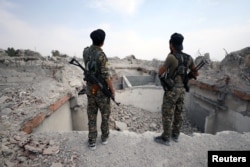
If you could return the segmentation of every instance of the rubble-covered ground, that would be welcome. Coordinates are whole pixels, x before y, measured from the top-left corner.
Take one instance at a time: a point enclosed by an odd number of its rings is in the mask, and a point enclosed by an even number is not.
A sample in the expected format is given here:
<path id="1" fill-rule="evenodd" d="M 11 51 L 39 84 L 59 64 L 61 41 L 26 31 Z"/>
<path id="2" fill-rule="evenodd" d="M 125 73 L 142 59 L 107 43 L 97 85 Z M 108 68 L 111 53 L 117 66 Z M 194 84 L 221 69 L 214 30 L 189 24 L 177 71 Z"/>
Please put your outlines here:
<path id="1" fill-rule="evenodd" d="M 119 121 L 124 122 L 128 126 L 128 130 L 134 132 L 139 133 L 143 133 L 147 131 L 156 132 L 162 132 L 162 117 L 160 112 L 152 112 L 148 111 L 132 106 L 120 105 L 122 106 L 117 107 L 113 105 L 112 110 L 110 124 L 111 122 L 111 128 L 116 129 L 114 124 L 115 121 Z M 187 118 L 185 113 L 183 113 L 184 120 L 183 125 L 181 131 L 186 134 L 188 135 L 192 135 L 194 131 L 195 132 L 199 132 L 197 128 L 193 127 Z"/>
<path id="2" fill-rule="evenodd" d="M 0 57 L 0 138 L 1 143 L 0 152 L 0 166 L 6 166 L 10 167 L 15 166 L 21 167 L 32 166 L 51 166 L 55 167 L 66 166 L 179 166 L 207 166 L 207 150 L 250 150 L 250 133 L 241 134 L 236 132 L 222 132 L 216 135 L 193 133 L 199 131 L 191 125 L 184 112 L 184 123 L 179 143 L 171 142 L 171 147 L 166 147 L 153 142 L 153 137 L 159 135 L 162 130 L 161 119 L 161 113 L 147 111 L 134 106 L 121 104 L 119 107 L 112 103 L 112 112 L 110 122 L 111 131 L 110 138 L 108 145 L 102 147 L 98 137 L 97 150 L 93 152 L 87 148 L 87 132 L 44 132 L 32 134 L 27 134 L 20 131 L 24 122 L 32 119 L 35 115 L 44 114 L 48 116 L 51 114 L 48 110 L 48 106 L 54 102 L 63 95 L 68 94 L 74 97 L 82 87 L 84 83 L 81 70 L 69 64 L 70 57 L 51 57 L 45 58 L 34 52 L 27 50 L 14 57 L 9 57 L 1 50 Z M 222 63 L 214 62 L 210 63 L 206 70 L 202 70 L 200 78 L 206 82 L 219 82 L 225 75 L 228 76 L 233 70 L 235 79 L 230 85 L 249 91 L 249 48 L 242 51 L 248 54 L 235 54 L 239 57 L 235 58 L 234 53 L 227 56 Z M 126 73 L 126 67 L 134 69 L 140 67 L 142 71 L 147 72 L 151 70 L 157 69 L 162 62 L 156 60 L 150 61 L 137 60 L 133 55 L 122 60 L 115 58 L 110 59 L 111 66 L 113 75 L 117 77 L 123 74 L 122 67 Z M 125 122 L 128 127 L 128 131 L 119 132 L 115 130 L 115 121 Z M 235 65 L 230 68 L 226 67 L 229 62 Z M 116 67 L 119 67 L 119 73 L 116 72 Z M 218 71 L 224 72 L 218 76 Z"/>

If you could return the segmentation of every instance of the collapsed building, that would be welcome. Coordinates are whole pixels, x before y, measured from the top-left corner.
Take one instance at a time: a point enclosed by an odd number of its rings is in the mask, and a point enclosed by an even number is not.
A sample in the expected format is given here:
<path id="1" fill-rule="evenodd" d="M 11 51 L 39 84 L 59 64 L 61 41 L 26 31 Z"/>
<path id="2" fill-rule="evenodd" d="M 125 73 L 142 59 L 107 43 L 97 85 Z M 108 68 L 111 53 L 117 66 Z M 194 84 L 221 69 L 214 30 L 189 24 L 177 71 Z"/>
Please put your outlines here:
<path id="1" fill-rule="evenodd" d="M 201 70 L 201 74 L 199 80 L 191 81 L 191 92 L 187 94 L 186 101 L 186 108 L 190 115 L 190 119 L 200 127 L 204 132 L 209 133 L 215 134 L 217 132 L 225 130 L 231 130 L 239 132 L 248 132 L 250 129 L 249 123 L 250 107 L 249 100 L 250 102 L 250 75 L 249 71 L 250 67 L 249 65 L 250 61 L 250 48 L 248 47 L 236 52 L 233 52 L 227 55 L 220 63 L 216 62 L 211 62 L 207 69 Z"/>
<path id="2" fill-rule="evenodd" d="M 208 63 L 199 71 L 200 75 L 197 80 L 191 80 L 189 83 L 190 87 L 190 91 L 186 94 L 184 106 L 188 116 L 194 126 L 197 126 L 201 132 L 210 133 L 214 134 L 220 131 L 230 130 L 240 132 L 249 132 L 250 128 L 249 124 L 250 120 L 250 106 L 249 102 L 250 98 L 250 48 L 248 47 L 238 51 L 229 54 L 220 62 L 215 62 L 211 61 L 208 52 L 203 56 L 196 57 L 195 63 L 198 64 L 205 58 Z M 123 76 L 119 82 L 121 83 L 121 87 L 125 88 L 137 87 L 143 85 L 149 85 L 153 83 L 157 86 L 159 86 L 160 82 L 155 71 L 149 69 L 147 70 L 137 67 L 137 71 L 143 71 L 150 75 Z M 160 66 L 157 62 L 155 67 Z M 129 61 L 134 60 L 130 58 Z"/>
<path id="3" fill-rule="evenodd" d="M 198 127 L 201 132 L 210 133 L 214 133 L 225 130 L 231 130 L 239 132 L 249 132 L 250 106 L 249 102 L 250 98 L 250 48 L 248 47 L 241 50 L 227 54 L 221 62 L 215 62 L 211 61 L 208 53 L 195 59 L 197 65 L 204 57 L 209 63 L 199 71 L 200 74 L 197 80 L 192 80 L 189 82 L 191 91 L 187 93 L 185 99 L 185 108 L 188 117 L 191 121 L 193 125 Z M 42 97 L 48 96 L 48 92 L 52 91 L 54 95 L 49 96 L 55 96 L 62 93 L 67 97 L 62 103 L 69 101 L 77 101 L 76 93 L 85 84 L 82 80 L 82 70 L 69 66 L 68 62 L 71 58 L 59 57 L 50 57 L 44 58 L 39 53 L 28 50 L 19 50 L 17 57 L 9 57 L 2 49 L 0 58 L 1 68 L 1 75 L 0 86 L 1 90 L 5 90 L 25 87 L 29 84 L 33 84 L 29 89 L 34 89 L 32 94 L 37 95 L 43 81 L 45 85 L 57 81 L 56 86 L 51 86 L 46 90 L 42 91 Z M 110 58 L 113 79 L 116 89 L 138 88 L 143 85 L 145 89 L 155 89 L 161 89 L 161 85 L 157 73 L 157 69 L 162 62 L 157 60 L 149 61 L 137 60 L 134 55 L 126 57 L 122 61 L 118 58 Z M 11 103 L 7 105 L 3 103 L 8 101 L 8 97 L 2 91 L 1 103 L 2 101 L 1 113 L 10 112 L 8 107 Z M 44 106 L 51 104 L 54 98 L 40 100 L 38 96 L 33 99 L 37 103 L 41 102 Z M 71 73 L 67 78 L 63 77 L 64 72 Z M 11 71 L 19 68 L 16 73 L 11 74 Z M 21 97 L 25 96 L 25 92 L 19 92 Z M 44 82 L 44 76 L 49 76 L 48 80 Z M 68 91 L 57 90 L 61 87 Z M 25 102 L 21 101 L 17 105 L 21 105 Z M 53 111 L 60 108 L 58 105 Z M 69 70 L 74 68 L 77 72 Z M 53 109 L 53 106 L 48 107 Z M 69 84 L 64 82 L 71 82 Z"/>
<path id="4" fill-rule="evenodd" d="M 42 57 L 39 53 L 28 50 L 21 50 L 14 56 L 8 56 L 4 50 L 0 50 L 0 115 L 1 117 L 0 138 L 3 144 L 1 158 L 7 158 L 14 154 L 10 149 L 15 146 L 7 146 L 16 142 L 22 148 L 31 152 L 42 153 L 46 155 L 57 153 L 60 147 L 52 141 L 31 144 L 31 138 L 19 133 L 32 134 L 36 136 L 41 132 L 78 131 L 87 131 L 86 103 L 86 96 L 81 96 L 77 94 L 83 87 L 84 83 L 83 78 L 83 72 L 79 69 L 69 64 L 71 57 Z M 197 57 L 195 61 L 197 64 L 205 57 L 210 63 L 200 70 L 200 75 L 197 80 L 190 81 L 190 91 L 186 94 L 185 101 L 185 107 L 186 115 L 193 127 L 197 127 L 200 132 L 215 134 L 218 132 L 227 130 L 239 132 L 250 132 L 250 103 L 250 48 L 248 47 L 241 50 L 227 54 L 221 62 L 214 62 L 209 59 L 209 53 L 202 57 Z M 126 129 L 136 132 L 140 132 L 151 131 L 160 132 L 161 128 L 160 115 L 161 103 L 163 92 L 161 85 L 156 72 L 159 66 L 163 62 L 156 60 L 150 61 L 138 60 L 132 55 L 123 59 L 115 58 L 110 58 L 112 77 L 117 90 L 117 100 L 124 104 L 117 108 L 112 102 L 112 110 L 116 111 L 111 119 L 111 126 L 115 129 L 121 130 Z M 147 120 L 145 112 L 150 115 Z M 137 111 L 139 116 L 136 116 Z M 2 159 L 2 162 L 7 162 Z"/>

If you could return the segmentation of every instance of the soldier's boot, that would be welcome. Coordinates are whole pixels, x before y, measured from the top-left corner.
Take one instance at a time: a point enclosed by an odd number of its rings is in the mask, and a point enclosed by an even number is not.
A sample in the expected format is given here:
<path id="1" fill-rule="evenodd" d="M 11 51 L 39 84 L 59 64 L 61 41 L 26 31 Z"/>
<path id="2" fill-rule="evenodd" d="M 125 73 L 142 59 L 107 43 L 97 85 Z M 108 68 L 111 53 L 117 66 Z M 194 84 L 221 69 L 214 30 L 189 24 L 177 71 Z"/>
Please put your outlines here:
<path id="1" fill-rule="evenodd" d="M 176 142 L 178 142 L 179 135 L 177 134 L 172 134 L 172 140 Z"/>
<path id="2" fill-rule="evenodd" d="M 92 140 L 89 140 L 88 142 L 88 146 L 90 150 L 95 150 L 96 148 L 96 142 Z"/>
<path id="3" fill-rule="evenodd" d="M 104 145 L 108 144 L 108 139 L 106 137 L 104 140 L 103 138 L 101 143 Z"/>
<path id="4" fill-rule="evenodd" d="M 158 136 L 154 138 L 154 141 L 158 143 L 163 144 L 167 146 L 170 146 L 170 140 L 168 139 L 166 139 L 161 136 Z"/>

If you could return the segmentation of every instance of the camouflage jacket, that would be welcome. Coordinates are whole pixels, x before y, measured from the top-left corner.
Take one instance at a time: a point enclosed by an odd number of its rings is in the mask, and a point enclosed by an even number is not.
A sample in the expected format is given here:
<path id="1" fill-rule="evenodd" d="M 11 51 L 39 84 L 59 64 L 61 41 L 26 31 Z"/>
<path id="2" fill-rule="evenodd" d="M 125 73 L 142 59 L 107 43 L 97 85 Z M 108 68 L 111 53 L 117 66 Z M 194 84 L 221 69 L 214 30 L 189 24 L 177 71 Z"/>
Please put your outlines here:
<path id="1" fill-rule="evenodd" d="M 83 61 L 84 59 L 85 68 L 89 71 L 95 73 L 96 76 L 100 76 L 101 78 L 101 79 L 105 80 L 110 77 L 109 66 L 108 60 L 105 54 L 101 48 L 97 46 L 93 45 L 89 46 L 91 47 L 86 47 L 83 51 Z M 87 94 L 90 95 L 91 90 L 93 86 L 93 84 L 89 82 L 87 82 Z"/>

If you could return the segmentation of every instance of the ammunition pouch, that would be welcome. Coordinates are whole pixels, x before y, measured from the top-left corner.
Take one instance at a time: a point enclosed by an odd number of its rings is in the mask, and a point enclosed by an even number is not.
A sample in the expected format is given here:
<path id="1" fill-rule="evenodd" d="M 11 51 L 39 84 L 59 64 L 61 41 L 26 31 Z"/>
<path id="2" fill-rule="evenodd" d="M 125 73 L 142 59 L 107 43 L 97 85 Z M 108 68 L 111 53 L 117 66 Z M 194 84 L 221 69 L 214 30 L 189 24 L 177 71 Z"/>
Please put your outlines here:
<path id="1" fill-rule="evenodd" d="M 174 80 L 170 78 L 166 78 L 162 76 L 159 76 L 159 78 L 161 82 L 161 84 L 163 88 L 165 91 L 169 90 L 169 91 L 173 90 L 173 88 L 175 85 L 175 81 Z"/>
<path id="2" fill-rule="evenodd" d="M 172 89 L 173 91 L 173 87 L 175 86 L 175 81 L 173 79 L 169 78 L 165 79 L 165 82 L 167 89 L 171 91 Z"/>
<path id="3" fill-rule="evenodd" d="M 176 85 L 175 81 L 174 80 L 170 78 L 166 78 L 162 77 L 159 76 L 161 83 L 162 86 L 165 91 L 172 91 L 173 89 Z M 187 93 L 188 91 L 189 93 L 189 88 L 190 90 L 188 82 L 189 80 L 187 76 L 187 74 L 185 78 L 184 76 L 184 82 L 183 80 L 184 87 Z"/>

